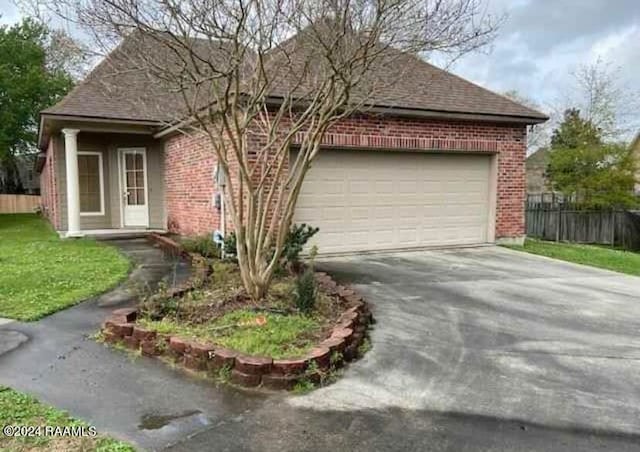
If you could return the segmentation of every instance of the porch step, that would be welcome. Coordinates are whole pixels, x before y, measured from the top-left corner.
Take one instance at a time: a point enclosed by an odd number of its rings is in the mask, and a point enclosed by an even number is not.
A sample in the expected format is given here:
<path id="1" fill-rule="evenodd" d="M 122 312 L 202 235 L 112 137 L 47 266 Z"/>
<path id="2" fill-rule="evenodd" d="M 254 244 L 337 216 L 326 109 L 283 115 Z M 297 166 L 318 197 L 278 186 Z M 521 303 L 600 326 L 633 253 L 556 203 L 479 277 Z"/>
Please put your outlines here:
<path id="1" fill-rule="evenodd" d="M 153 233 L 163 235 L 168 232 L 164 230 L 100 230 L 92 231 L 83 231 L 85 237 L 89 237 L 101 241 L 117 240 L 130 239 L 145 238 Z"/>

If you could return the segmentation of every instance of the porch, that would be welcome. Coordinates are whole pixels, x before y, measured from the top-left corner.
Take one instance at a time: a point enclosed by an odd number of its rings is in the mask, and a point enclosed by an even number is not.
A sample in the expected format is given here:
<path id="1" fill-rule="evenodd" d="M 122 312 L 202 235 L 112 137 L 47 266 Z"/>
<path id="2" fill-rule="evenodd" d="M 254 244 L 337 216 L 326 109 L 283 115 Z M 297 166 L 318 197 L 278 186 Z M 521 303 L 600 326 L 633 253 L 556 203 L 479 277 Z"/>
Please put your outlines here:
<path id="1" fill-rule="evenodd" d="M 80 231 L 82 237 L 94 238 L 97 240 L 111 240 L 126 239 L 143 238 L 153 233 L 160 234 L 167 234 L 167 229 L 151 229 L 129 228 L 110 228 L 108 229 L 85 229 Z M 61 238 L 67 238 L 67 231 L 57 231 Z"/>
<path id="2" fill-rule="evenodd" d="M 98 238 L 118 238 L 142 236 L 152 232 L 165 232 L 166 222 L 164 207 L 164 160 L 162 143 L 153 139 L 149 128 L 116 127 L 103 132 L 104 125 L 89 127 L 85 124 L 71 124 L 61 121 L 60 128 L 51 130 L 48 150 L 46 154 L 47 163 L 51 165 L 52 178 L 55 182 L 47 187 L 54 192 L 53 201 L 46 207 L 52 212 L 45 212 L 51 219 L 60 235 L 64 237 L 75 237 L 90 236 Z"/>

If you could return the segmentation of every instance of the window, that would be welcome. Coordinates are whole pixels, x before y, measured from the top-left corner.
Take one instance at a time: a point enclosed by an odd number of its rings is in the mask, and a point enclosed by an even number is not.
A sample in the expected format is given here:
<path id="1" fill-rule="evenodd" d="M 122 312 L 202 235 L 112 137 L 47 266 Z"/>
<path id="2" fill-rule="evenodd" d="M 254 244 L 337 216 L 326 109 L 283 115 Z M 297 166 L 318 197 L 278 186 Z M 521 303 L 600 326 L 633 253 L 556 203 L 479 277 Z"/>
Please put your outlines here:
<path id="1" fill-rule="evenodd" d="M 127 206 L 146 205 L 145 195 L 144 166 L 144 158 L 142 153 L 136 152 L 125 152 L 125 168 L 127 200 Z"/>
<path id="2" fill-rule="evenodd" d="M 78 152 L 78 171 L 79 183 L 80 205 L 80 211 L 81 215 L 104 215 L 104 192 L 102 162 L 102 154 L 95 152 Z"/>

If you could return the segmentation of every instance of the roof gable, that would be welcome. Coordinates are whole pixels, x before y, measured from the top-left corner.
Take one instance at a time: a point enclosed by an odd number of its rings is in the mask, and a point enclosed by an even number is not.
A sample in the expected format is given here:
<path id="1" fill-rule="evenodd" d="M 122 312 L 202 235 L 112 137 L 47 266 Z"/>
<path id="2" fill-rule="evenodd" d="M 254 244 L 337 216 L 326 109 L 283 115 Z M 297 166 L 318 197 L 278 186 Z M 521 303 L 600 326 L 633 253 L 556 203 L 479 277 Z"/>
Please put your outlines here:
<path id="1" fill-rule="evenodd" d="M 428 63 L 417 56 L 395 51 L 394 64 L 376 66 L 375 78 L 386 82 L 367 103 L 374 107 L 390 108 L 399 113 L 403 110 L 474 115 L 486 115 L 490 117 L 511 117 L 533 122 L 542 122 L 549 118 L 545 115 Z M 130 55 L 133 46 L 141 44 L 138 40 L 128 37 L 64 98 L 54 106 L 43 111 L 44 114 L 112 119 L 154 121 L 165 124 L 175 121 L 181 114 L 181 97 L 150 78 L 146 71 L 131 64 Z M 143 44 L 156 53 L 160 62 L 166 56 L 166 50 L 160 49 L 162 45 L 158 40 L 150 39 Z M 209 40 L 195 40 L 201 52 L 217 52 Z M 280 89 L 274 88 L 269 94 L 275 98 L 286 92 L 286 86 L 280 85 Z M 287 41 L 287 46 L 295 42 L 295 37 Z"/>

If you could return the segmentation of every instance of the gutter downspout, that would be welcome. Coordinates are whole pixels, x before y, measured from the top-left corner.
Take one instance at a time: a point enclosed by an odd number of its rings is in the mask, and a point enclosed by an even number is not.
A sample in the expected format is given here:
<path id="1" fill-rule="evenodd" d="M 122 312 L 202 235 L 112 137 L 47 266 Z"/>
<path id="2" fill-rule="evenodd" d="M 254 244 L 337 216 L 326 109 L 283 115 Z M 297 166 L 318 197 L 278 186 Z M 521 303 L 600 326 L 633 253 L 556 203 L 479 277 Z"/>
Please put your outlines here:
<path id="1" fill-rule="evenodd" d="M 226 239 L 226 229 L 225 200 L 225 185 L 221 185 L 222 190 L 220 202 L 221 208 L 220 213 L 221 219 L 221 223 L 220 228 L 223 239 Z M 223 243 L 221 253 L 221 258 L 224 259 L 225 257 L 225 252 L 224 241 Z"/>

